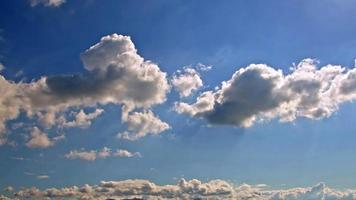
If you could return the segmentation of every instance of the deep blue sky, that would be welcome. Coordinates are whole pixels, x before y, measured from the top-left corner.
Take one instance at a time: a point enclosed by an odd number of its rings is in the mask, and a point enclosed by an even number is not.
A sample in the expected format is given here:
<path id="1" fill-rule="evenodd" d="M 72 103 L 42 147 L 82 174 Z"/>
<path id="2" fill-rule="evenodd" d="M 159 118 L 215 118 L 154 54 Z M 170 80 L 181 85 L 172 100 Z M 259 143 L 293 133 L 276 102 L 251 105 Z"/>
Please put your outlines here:
<path id="1" fill-rule="evenodd" d="M 141 56 L 158 64 L 162 70 L 170 75 L 183 66 L 201 63 L 214 66 L 212 70 L 201 74 L 206 88 L 212 88 L 229 79 L 236 70 L 251 63 L 265 63 L 288 73 L 289 67 L 305 58 L 317 58 L 321 64 L 336 64 L 353 67 L 356 49 L 355 1 L 349 0 L 289 0 L 264 1 L 260 0 L 238 1 L 197 1 L 69 0 L 59 7 L 31 6 L 28 0 L 0 1 L 0 62 L 7 68 L 1 73 L 8 79 L 16 81 L 37 79 L 42 76 L 79 73 L 84 71 L 79 55 L 105 35 L 116 33 L 130 36 Z M 274 187 L 305 186 L 314 184 L 322 181 L 339 188 L 356 186 L 356 137 L 355 132 L 356 106 L 353 102 L 342 105 L 338 112 L 329 118 L 318 121 L 300 119 L 291 123 L 281 123 L 276 120 L 269 123 L 257 124 L 250 128 L 244 129 L 227 126 L 207 127 L 203 121 L 175 113 L 171 108 L 179 95 L 172 89 L 167 102 L 154 108 L 155 112 L 173 128 L 158 137 L 146 137 L 134 142 L 116 139 L 114 135 L 125 128 L 120 122 L 120 107 L 111 105 L 105 106 L 105 113 L 94 121 L 89 129 L 72 129 L 66 131 L 66 140 L 48 149 L 29 149 L 24 145 L 0 147 L 0 188 L 9 185 L 16 186 L 35 186 L 44 187 L 91 183 L 95 184 L 101 180 L 119 180 L 133 178 L 149 179 L 159 183 L 173 183 L 179 177 L 196 178 L 203 180 L 219 178 L 239 183 L 244 182 L 253 184 L 264 183 Z M 104 146 L 114 148 L 118 147 L 140 152 L 142 158 L 110 158 L 92 162 L 65 159 L 63 155 L 73 149 L 98 149 Z M 50 175 L 48 180 L 38 180 L 24 172 Z M 20 141 L 22 130 L 11 134 Z M 23 77 L 14 77 L 20 69 L 24 72 Z M 23 157 L 29 160 L 16 160 L 12 157 Z"/>

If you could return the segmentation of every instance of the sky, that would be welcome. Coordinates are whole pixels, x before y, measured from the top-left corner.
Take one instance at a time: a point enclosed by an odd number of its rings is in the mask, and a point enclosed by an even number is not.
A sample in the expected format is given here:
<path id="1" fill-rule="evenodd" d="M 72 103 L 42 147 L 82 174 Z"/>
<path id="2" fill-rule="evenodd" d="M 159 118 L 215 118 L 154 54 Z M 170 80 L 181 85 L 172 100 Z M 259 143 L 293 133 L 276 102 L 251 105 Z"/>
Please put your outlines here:
<path id="1" fill-rule="evenodd" d="M 356 136 L 354 132 L 356 115 L 356 77 L 355 58 L 356 47 L 355 0 L 327 0 L 221 1 L 105 0 L 17 0 L 0 2 L 0 155 L 0 188 L 6 188 L 0 194 L 11 197 L 14 191 L 19 198 L 29 195 L 25 188 L 40 188 L 35 195 L 44 196 L 47 188 L 81 187 L 90 186 L 91 190 L 85 195 L 94 195 L 92 190 L 108 187 L 104 181 L 112 181 L 114 190 L 127 190 L 147 184 L 161 197 L 168 194 L 156 192 L 167 187 L 174 190 L 174 197 L 221 195 L 219 188 L 228 189 L 227 194 L 235 198 L 240 197 L 247 186 L 249 192 L 265 191 L 260 199 L 272 198 L 267 191 L 272 191 L 275 199 L 292 199 L 287 194 L 295 192 L 292 188 L 305 188 L 294 198 L 321 199 L 320 195 L 331 195 L 329 199 L 356 199 L 356 189 L 346 194 L 339 191 L 356 187 Z M 81 195 L 85 192 L 71 188 Z M 188 193 L 188 186 L 194 188 Z"/>

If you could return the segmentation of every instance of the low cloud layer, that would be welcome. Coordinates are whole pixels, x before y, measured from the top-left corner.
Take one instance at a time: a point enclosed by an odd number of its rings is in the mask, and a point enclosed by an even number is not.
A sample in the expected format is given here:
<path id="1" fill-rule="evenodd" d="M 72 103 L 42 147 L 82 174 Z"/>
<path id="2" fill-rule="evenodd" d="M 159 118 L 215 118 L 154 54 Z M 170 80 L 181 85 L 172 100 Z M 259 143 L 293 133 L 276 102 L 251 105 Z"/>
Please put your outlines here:
<path id="1" fill-rule="evenodd" d="M 282 70 L 278 70 L 263 64 L 252 64 L 235 72 L 231 79 L 222 83 L 221 87 L 214 91 L 207 91 L 201 94 L 193 104 L 178 102 L 175 104 L 175 108 L 178 113 L 184 113 L 192 116 L 206 119 L 210 124 L 228 124 L 243 127 L 249 127 L 257 121 L 266 120 L 277 118 L 283 122 L 288 122 L 293 121 L 299 117 L 303 117 L 316 120 L 328 117 L 338 110 L 339 105 L 348 101 L 352 101 L 356 99 L 356 68 L 348 69 L 344 67 L 332 65 L 327 65 L 318 69 L 316 60 L 309 59 L 305 59 L 292 69 L 290 74 L 284 75 Z"/>
<path id="2" fill-rule="evenodd" d="M 81 56 L 86 71 L 82 74 L 68 75 L 61 75 L 46 77 L 42 77 L 29 83 L 15 83 L 0 76 L 0 90 L 3 94 L 0 98 L 0 143 L 6 143 L 6 121 L 17 118 L 21 112 L 26 113 L 28 117 L 38 121 L 42 128 L 60 127 L 61 128 L 79 127 L 84 128 L 90 125 L 92 120 L 102 114 L 103 110 L 96 107 L 108 104 L 117 104 L 124 107 L 122 115 L 130 117 L 125 118 L 129 128 L 129 133 L 140 135 L 129 138 L 138 138 L 150 133 L 156 134 L 168 129 L 168 125 L 160 120 L 149 111 L 152 106 L 166 101 L 166 95 L 170 88 L 166 76 L 155 63 L 146 60 L 137 54 L 137 50 L 129 37 L 115 34 L 104 37 L 97 43 L 84 52 Z M 144 110 L 140 122 L 156 126 L 145 132 L 139 126 L 146 127 L 146 124 L 140 125 L 136 120 L 138 112 L 131 113 L 136 109 Z M 72 121 L 67 119 L 68 117 L 67 111 L 71 109 L 81 109 L 75 115 Z M 82 108 L 97 108 L 93 113 L 85 113 Z M 151 122 L 147 121 L 146 118 L 150 118 Z"/>
<path id="3" fill-rule="evenodd" d="M 338 190 L 327 187 L 324 183 L 320 183 L 312 187 L 275 190 L 270 189 L 265 185 L 251 185 L 245 184 L 237 185 L 221 180 L 214 180 L 204 183 L 195 179 L 189 180 L 181 179 L 176 185 L 157 185 L 147 180 L 137 180 L 113 181 L 103 181 L 98 185 L 85 185 L 81 187 L 75 186 L 64 188 L 52 188 L 41 190 L 34 188 L 23 189 L 14 193 L 11 197 L 23 199 L 24 198 L 33 198 L 37 199 L 42 198 L 58 199 L 65 198 L 88 199 L 130 199 L 134 198 L 145 199 L 224 199 L 245 200 L 249 199 L 254 200 L 318 200 L 322 199 L 335 200 L 351 200 L 356 199 L 356 190 Z"/>
<path id="4" fill-rule="evenodd" d="M 118 149 L 114 152 L 112 152 L 110 148 L 105 147 L 100 150 L 92 150 L 88 151 L 82 150 L 75 150 L 68 152 L 70 153 L 65 154 L 65 158 L 70 159 L 80 159 L 88 161 L 94 161 L 99 158 L 100 159 L 104 159 L 110 157 L 129 157 L 127 158 L 136 157 L 141 157 L 141 154 L 138 152 L 131 152 L 127 150 L 123 149 Z"/>

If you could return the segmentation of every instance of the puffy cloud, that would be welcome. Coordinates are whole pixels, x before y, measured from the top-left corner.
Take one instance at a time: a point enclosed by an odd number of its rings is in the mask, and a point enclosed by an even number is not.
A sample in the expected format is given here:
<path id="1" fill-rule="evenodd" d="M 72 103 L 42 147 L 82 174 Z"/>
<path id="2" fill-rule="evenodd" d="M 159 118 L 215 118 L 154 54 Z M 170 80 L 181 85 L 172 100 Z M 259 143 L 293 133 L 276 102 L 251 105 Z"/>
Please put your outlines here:
<path id="1" fill-rule="evenodd" d="M 27 141 L 26 146 L 30 148 L 47 148 L 53 145 L 54 143 L 54 142 L 50 140 L 50 139 L 47 135 L 47 134 L 43 132 L 36 127 L 34 127 L 31 132 L 31 135 L 29 140 Z"/>
<path id="2" fill-rule="evenodd" d="M 87 114 L 81 109 L 73 121 L 69 121 L 64 118 L 64 113 L 71 109 L 94 107 L 109 104 L 116 104 L 125 106 L 125 113 L 122 115 L 127 115 L 136 109 L 147 109 L 152 107 L 153 105 L 163 103 L 166 99 L 166 95 L 170 88 L 166 76 L 155 63 L 145 60 L 139 55 L 130 37 L 114 34 L 104 37 L 96 44 L 84 52 L 81 56 L 86 72 L 81 74 L 71 75 L 60 75 L 41 78 L 28 83 L 21 82 L 17 83 L 7 80 L 2 76 L 0 76 L 0 91 L 2 95 L 0 98 L 0 143 L 6 143 L 6 128 L 5 123 L 9 120 L 17 118 L 22 110 L 31 118 L 37 119 L 43 127 L 48 128 L 55 126 L 74 127 L 74 126 L 85 127 L 89 126 L 91 120 L 99 116 L 103 111 L 97 108 L 94 113 Z M 158 133 L 156 128 L 152 133 Z"/>
<path id="3" fill-rule="evenodd" d="M 11 200 L 11 199 L 3 195 L 0 195 L 0 200 Z"/>
<path id="4" fill-rule="evenodd" d="M 162 121 L 154 115 L 152 111 L 148 110 L 149 111 L 138 112 L 134 112 L 130 114 L 126 115 L 124 115 L 122 120 L 127 124 L 127 129 L 129 130 L 118 134 L 118 137 L 121 138 L 129 140 L 136 140 L 139 138 L 146 136 L 147 134 L 151 134 L 156 135 L 166 130 L 170 129 L 170 126 L 166 123 Z"/>
<path id="5" fill-rule="evenodd" d="M 67 1 L 65 0 L 31 0 L 30 3 L 32 7 L 42 4 L 45 6 L 50 7 L 57 7 L 65 3 Z"/>
<path id="6" fill-rule="evenodd" d="M 0 72 L 4 70 L 5 68 L 5 67 L 1 62 L 0 64 Z"/>
<path id="7" fill-rule="evenodd" d="M 119 157 L 141 157 L 141 154 L 138 152 L 130 152 L 126 150 L 122 149 L 118 149 L 113 155 Z"/>
<path id="8" fill-rule="evenodd" d="M 7 186 L 9 187 L 5 187 L 4 190 L 6 192 L 13 192 L 14 190 L 15 189 L 11 186 Z"/>
<path id="9" fill-rule="evenodd" d="M 192 92 L 203 86 L 203 82 L 198 72 L 194 69 L 189 67 L 184 67 L 183 72 L 179 70 L 177 72 L 173 77 L 171 81 L 179 93 L 181 97 L 185 97 L 189 96 Z"/>
<path id="10" fill-rule="evenodd" d="M 67 122 L 65 118 L 61 118 L 62 121 L 60 126 L 67 127 L 65 128 L 76 127 L 86 128 L 89 127 L 91 125 L 91 121 L 101 115 L 104 111 L 103 109 L 96 109 L 94 112 L 86 114 L 83 110 L 82 108 L 78 113 L 75 113 L 75 119 L 72 121 Z"/>
<path id="11" fill-rule="evenodd" d="M 93 161 L 96 160 L 97 156 L 97 152 L 93 150 L 89 151 L 79 151 L 75 150 L 73 151 L 68 152 L 70 153 L 65 154 L 65 157 L 69 159 L 81 159 L 89 161 Z"/>
<path id="12" fill-rule="evenodd" d="M 111 149 L 106 147 L 102 147 L 104 148 L 98 152 L 97 155 L 99 158 L 106 158 L 111 156 Z"/>
<path id="13" fill-rule="evenodd" d="M 208 91 L 203 93 L 197 99 L 196 103 L 191 104 L 180 102 L 175 104 L 175 108 L 177 112 L 191 114 L 189 115 L 203 118 L 213 124 L 229 124 L 244 127 L 248 127 L 258 120 L 266 120 L 278 118 L 282 121 L 292 121 L 299 117 L 303 117 L 311 119 L 321 119 L 329 116 L 337 110 L 339 105 L 347 101 L 353 101 L 356 97 L 356 68 L 349 69 L 339 66 L 327 65 L 318 69 L 316 65 L 317 61 L 310 59 L 305 59 L 292 69 L 290 74 L 284 75 L 281 70 L 277 70 L 264 64 L 252 64 L 235 72 L 231 79 L 222 83 L 222 86 L 215 91 Z"/>
<path id="14" fill-rule="evenodd" d="M 116 150 L 116 152 L 112 153 L 110 148 L 104 147 L 100 150 L 92 150 L 88 151 L 80 150 L 82 151 L 75 150 L 68 152 L 70 153 L 65 154 L 65 157 L 69 159 L 80 159 L 89 161 L 93 161 L 99 158 L 103 159 L 114 156 L 117 157 L 141 157 L 141 154 L 138 152 L 131 152 L 127 150 L 121 149 Z"/>
<path id="15" fill-rule="evenodd" d="M 138 198 L 145 199 L 224 199 L 245 200 L 243 199 L 264 200 L 314 200 L 326 199 L 335 200 L 351 200 L 356 199 L 356 190 L 338 190 L 327 187 L 325 184 L 321 183 L 312 187 L 302 188 L 297 188 L 278 190 L 271 190 L 264 185 L 251 185 L 245 184 L 237 185 L 221 180 L 214 180 L 204 183 L 195 179 L 189 180 L 181 179 L 176 185 L 157 185 L 147 180 L 139 180 L 112 181 L 103 181 L 98 185 L 91 186 L 86 184 L 82 187 L 75 186 L 63 188 L 52 188 L 41 190 L 34 188 L 23 189 L 15 193 L 14 197 L 23 198 L 68 198 L 91 199 L 126 199 Z"/>
<path id="16" fill-rule="evenodd" d="M 6 127 L 5 122 L 8 120 L 15 119 L 19 115 L 22 102 L 21 99 L 17 98 L 18 93 L 18 89 L 16 84 L 10 81 L 7 81 L 4 77 L 0 75 L 0 93 L 2 94 L 0 98 L 0 145 L 6 143 L 6 134 L 5 136 Z"/>

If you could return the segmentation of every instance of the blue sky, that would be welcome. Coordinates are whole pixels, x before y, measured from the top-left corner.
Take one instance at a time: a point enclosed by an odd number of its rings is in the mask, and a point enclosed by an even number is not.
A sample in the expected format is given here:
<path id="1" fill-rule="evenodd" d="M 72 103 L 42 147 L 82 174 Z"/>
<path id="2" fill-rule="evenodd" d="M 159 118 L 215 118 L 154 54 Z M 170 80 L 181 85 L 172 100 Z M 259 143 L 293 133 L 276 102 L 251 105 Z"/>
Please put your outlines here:
<path id="1" fill-rule="evenodd" d="M 139 55 L 146 60 L 150 60 L 157 65 L 162 72 L 166 72 L 166 79 L 171 88 L 163 102 L 156 102 L 148 108 L 159 119 L 171 127 L 156 134 L 149 134 L 134 140 L 126 140 L 116 135 L 129 129 L 127 122 L 123 121 L 122 110 L 123 102 L 102 104 L 93 107 L 84 105 L 64 108 L 66 117 L 71 116 L 70 112 L 78 113 L 81 108 L 88 114 L 100 109 L 105 110 L 99 116 L 92 118 L 90 126 L 68 128 L 44 127 L 36 119 L 26 116 L 24 109 L 16 117 L 5 121 L 7 142 L 0 147 L 0 189 L 10 185 L 16 188 L 34 186 L 42 188 L 89 184 L 95 184 L 102 180 L 146 179 L 159 184 L 175 183 L 181 178 L 206 180 L 219 179 L 228 180 L 236 183 L 267 184 L 275 188 L 309 186 L 321 182 L 336 188 L 352 188 L 356 185 L 355 129 L 356 105 L 352 102 L 354 97 L 340 102 L 330 115 L 316 119 L 300 116 L 288 122 L 280 122 L 278 116 L 246 127 L 230 123 L 210 124 L 215 120 L 204 114 L 193 116 L 176 112 L 174 106 L 176 102 L 194 103 L 203 92 L 212 91 L 224 81 L 230 80 L 235 72 L 254 63 L 261 63 L 283 71 L 284 75 L 294 73 L 289 69 L 306 58 L 318 60 L 317 69 L 329 64 L 342 66 L 347 70 L 353 70 L 356 48 L 355 2 L 351 0 L 301 1 L 294 0 L 288 1 L 195 1 L 69 0 L 57 6 L 45 4 L 51 1 L 41 1 L 36 5 L 32 5 L 30 0 L 0 1 L 0 62 L 5 68 L 0 74 L 14 84 L 37 82 L 42 77 L 54 77 L 65 74 L 91 74 L 83 64 L 80 56 L 90 47 L 98 43 L 103 36 L 114 34 L 129 36 Z M 183 66 L 190 66 L 204 83 L 186 97 L 181 97 L 171 80 L 185 73 Z M 140 156 L 110 156 L 104 159 L 97 158 L 93 161 L 66 157 L 70 151 L 99 151 L 104 147 L 126 150 L 132 153 L 139 152 Z M 45 147 L 33 148 L 28 145 L 34 127 L 52 139 L 63 134 L 66 138 Z M 200 63 L 213 68 L 207 71 L 195 69 Z M 27 124 L 15 129 L 10 128 L 19 123 Z M 49 176 L 39 180 L 40 175 Z M 140 107 L 133 111 L 141 112 Z M 3 102 L 1 107 L 8 106 Z"/>

